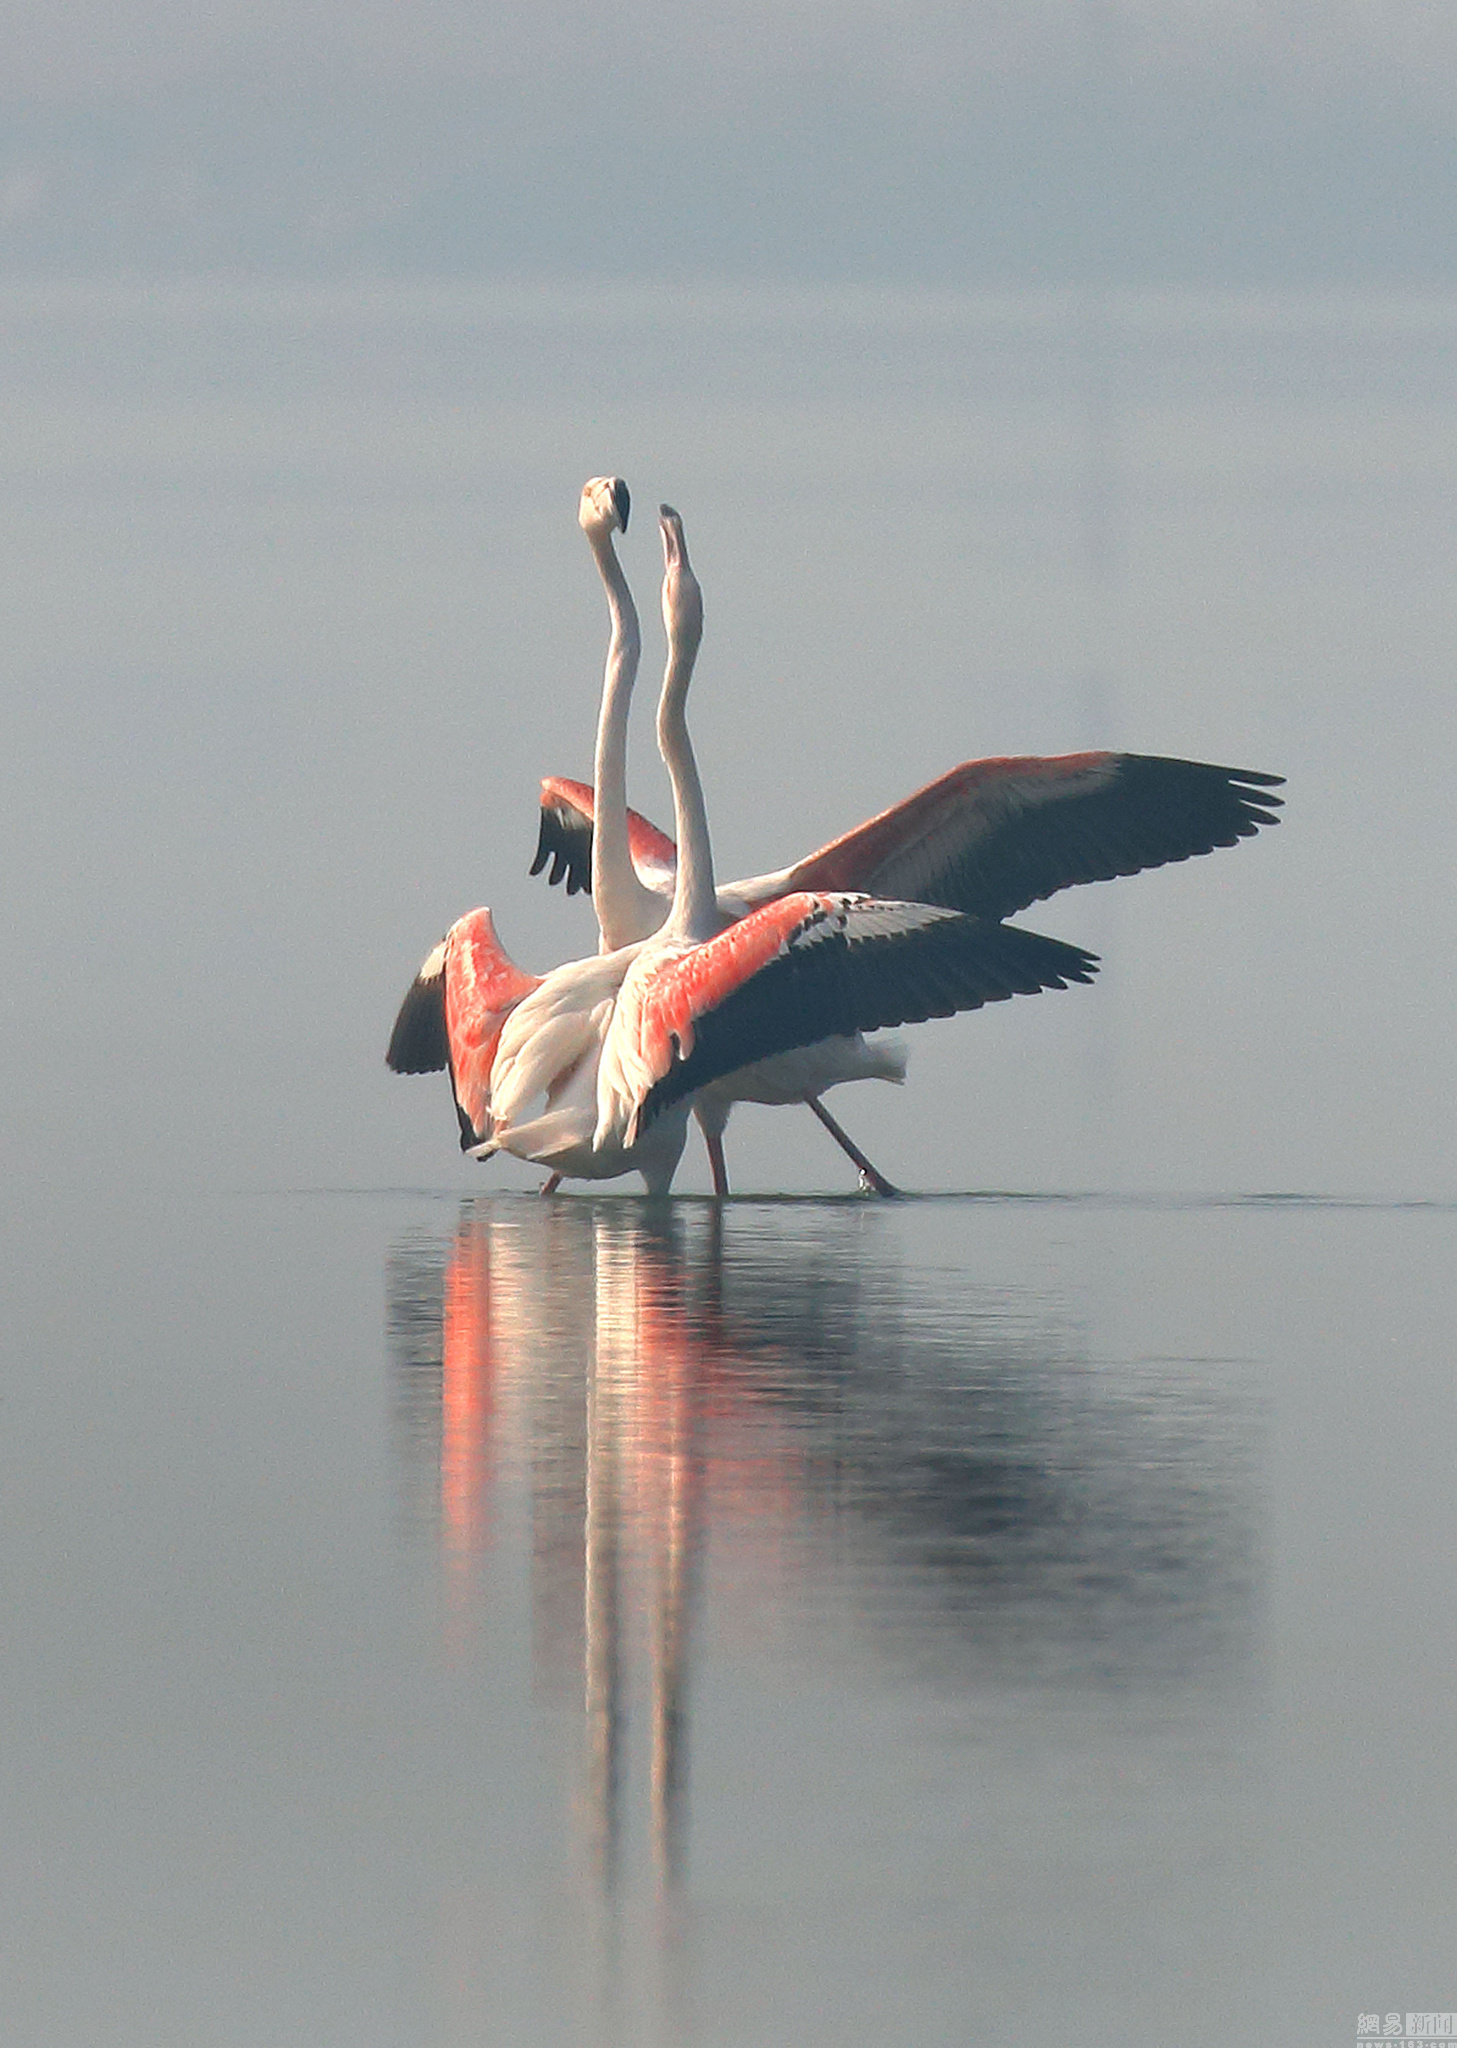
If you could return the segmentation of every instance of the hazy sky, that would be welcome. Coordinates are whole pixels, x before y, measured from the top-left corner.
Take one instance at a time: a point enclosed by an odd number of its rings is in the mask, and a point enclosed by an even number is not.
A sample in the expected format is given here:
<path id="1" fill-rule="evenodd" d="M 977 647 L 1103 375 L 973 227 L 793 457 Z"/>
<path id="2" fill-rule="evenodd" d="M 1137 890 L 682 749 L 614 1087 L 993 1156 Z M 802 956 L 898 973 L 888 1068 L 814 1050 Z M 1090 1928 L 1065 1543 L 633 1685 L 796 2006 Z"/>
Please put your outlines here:
<path id="1" fill-rule="evenodd" d="M 1019 0 L 1019 4 L 707 4 L 510 6 L 338 4 L 107 5 L 3 10 L 0 263 L 21 271 L 123 268 L 475 274 L 705 275 L 1039 282 L 1095 277 L 1124 282 L 1444 281 L 1455 275 L 1451 135 L 1457 88 L 1457 21 L 1449 4 L 1362 0 Z"/>

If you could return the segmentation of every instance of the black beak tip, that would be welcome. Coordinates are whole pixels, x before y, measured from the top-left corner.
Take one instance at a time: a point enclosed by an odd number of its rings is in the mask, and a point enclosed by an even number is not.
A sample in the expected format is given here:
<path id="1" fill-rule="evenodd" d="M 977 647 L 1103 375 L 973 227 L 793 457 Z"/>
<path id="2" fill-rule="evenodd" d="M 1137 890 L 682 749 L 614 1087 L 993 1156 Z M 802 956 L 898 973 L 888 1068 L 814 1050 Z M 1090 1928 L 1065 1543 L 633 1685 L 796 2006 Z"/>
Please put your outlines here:
<path id="1" fill-rule="evenodd" d="M 630 510 L 630 494 L 626 483 L 620 478 L 614 478 L 612 486 L 613 501 L 620 523 L 621 530 L 625 533 L 628 526 Z"/>

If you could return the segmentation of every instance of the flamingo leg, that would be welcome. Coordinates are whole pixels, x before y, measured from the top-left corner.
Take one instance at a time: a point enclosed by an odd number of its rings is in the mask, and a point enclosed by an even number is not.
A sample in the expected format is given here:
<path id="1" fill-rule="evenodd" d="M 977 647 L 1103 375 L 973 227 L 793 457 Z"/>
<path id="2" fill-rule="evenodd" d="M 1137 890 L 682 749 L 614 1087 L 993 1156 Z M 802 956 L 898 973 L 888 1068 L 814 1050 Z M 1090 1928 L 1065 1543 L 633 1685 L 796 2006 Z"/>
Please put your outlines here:
<path id="1" fill-rule="evenodd" d="M 553 1171 L 540 1189 L 540 1195 L 544 1197 L 554 1194 L 561 1184 L 563 1176 L 559 1173 Z"/>
<path id="2" fill-rule="evenodd" d="M 714 1196 L 726 1197 L 730 1192 L 721 1134 L 715 1134 L 704 1131 L 704 1138 L 711 1169 Z"/>
<path id="3" fill-rule="evenodd" d="M 825 1108 L 818 1097 L 811 1095 L 805 1098 L 806 1103 L 835 1141 L 856 1166 L 860 1174 L 862 1188 L 886 1198 L 896 1197 L 902 1192 L 879 1172 Z"/>

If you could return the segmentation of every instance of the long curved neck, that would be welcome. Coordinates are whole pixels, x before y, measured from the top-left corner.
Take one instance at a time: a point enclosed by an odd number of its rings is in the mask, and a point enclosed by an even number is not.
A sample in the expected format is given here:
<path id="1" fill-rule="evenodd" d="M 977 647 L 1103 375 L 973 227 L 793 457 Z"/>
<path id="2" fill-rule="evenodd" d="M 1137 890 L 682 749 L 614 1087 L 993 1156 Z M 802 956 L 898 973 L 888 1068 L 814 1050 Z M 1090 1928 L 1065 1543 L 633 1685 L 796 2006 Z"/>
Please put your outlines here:
<path id="1" fill-rule="evenodd" d="M 609 533 L 590 536 L 590 544 L 607 592 L 611 631 L 597 731 L 594 766 L 595 795 L 591 885 L 603 952 L 613 951 L 641 936 L 634 916 L 638 886 L 630 855 L 627 819 L 626 774 L 628 714 L 640 656 L 640 627 L 635 606 Z"/>
<path id="2" fill-rule="evenodd" d="M 658 745 L 672 782 L 678 855 L 674 899 L 668 925 L 675 935 L 699 942 L 715 934 L 718 924 L 713 864 L 706 808 L 686 721 L 686 698 L 701 635 L 701 620 L 684 620 L 668 611 L 669 652 L 657 717 Z"/>

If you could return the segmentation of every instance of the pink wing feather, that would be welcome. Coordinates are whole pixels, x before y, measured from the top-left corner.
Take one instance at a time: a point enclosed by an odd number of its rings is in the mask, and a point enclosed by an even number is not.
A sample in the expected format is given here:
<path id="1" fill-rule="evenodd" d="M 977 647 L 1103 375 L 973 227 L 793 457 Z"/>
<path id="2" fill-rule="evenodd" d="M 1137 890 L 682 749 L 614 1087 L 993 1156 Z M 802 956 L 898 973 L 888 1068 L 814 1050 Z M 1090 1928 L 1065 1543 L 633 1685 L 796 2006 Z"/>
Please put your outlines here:
<path id="1" fill-rule="evenodd" d="M 1078 947 L 936 906 L 829 892 L 797 891 L 758 908 L 707 942 L 677 954 L 640 960 L 625 980 L 613 1022 L 613 1093 L 625 1112 L 630 1142 L 671 1102 L 749 1063 L 828 1038 L 969 1010 L 1013 996 L 1092 980 L 1095 958 Z"/>
<path id="2" fill-rule="evenodd" d="M 723 886 L 721 898 L 759 905 L 796 890 L 862 892 L 888 899 L 922 901 L 981 917 L 1004 918 L 1064 888 L 1188 859 L 1237 842 L 1276 820 L 1280 777 L 1185 760 L 1104 751 L 1049 757 L 996 757 L 965 762 L 784 870 Z M 666 836 L 635 814 L 634 859 L 646 882 L 665 889 L 676 865 L 676 850 Z M 591 789 L 581 784 L 558 784 L 572 795 L 581 887 L 590 877 Z M 548 854 L 539 847 L 535 873 Z M 568 864 L 563 853 L 552 879 Z"/>
<path id="3" fill-rule="evenodd" d="M 964 841 L 984 835 L 1001 814 L 1091 791 L 1108 782 L 1118 757 L 1105 753 L 1092 752 L 1055 757 L 997 757 L 965 762 L 803 858 L 789 871 L 789 887 L 864 890 L 889 863 L 922 861 L 938 839 L 953 835 Z"/>
<path id="4" fill-rule="evenodd" d="M 445 946 L 444 1001 L 451 1074 L 464 1146 L 481 1142 L 489 1133 L 491 1071 L 501 1033 L 509 1013 L 541 983 L 541 978 L 523 972 L 508 956 L 496 932 L 490 910 L 483 907 L 470 912 L 452 927 Z"/>

